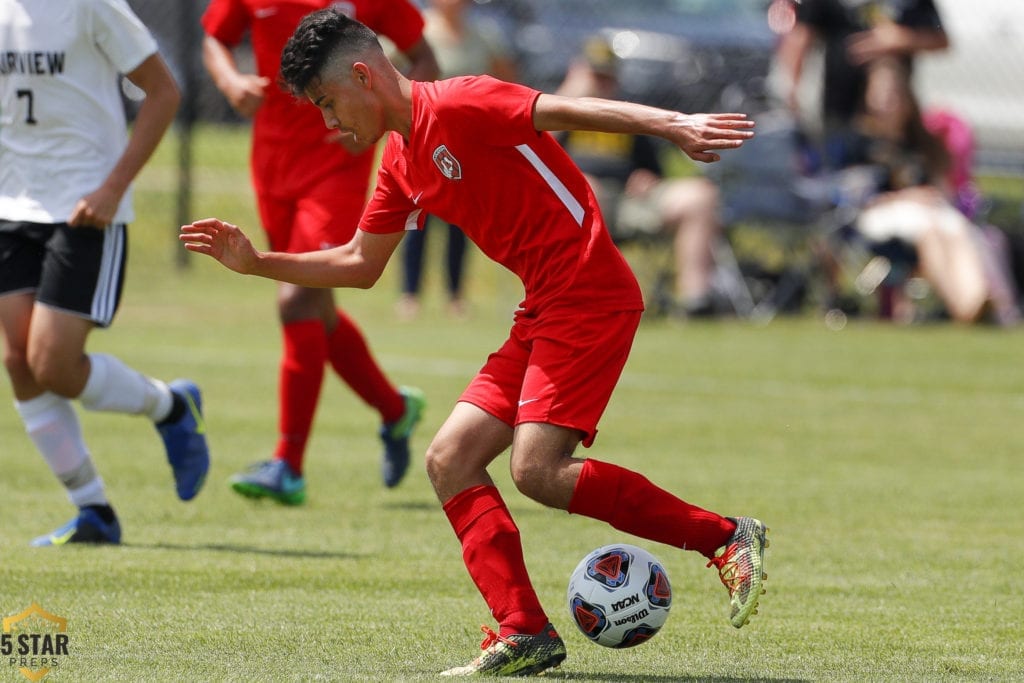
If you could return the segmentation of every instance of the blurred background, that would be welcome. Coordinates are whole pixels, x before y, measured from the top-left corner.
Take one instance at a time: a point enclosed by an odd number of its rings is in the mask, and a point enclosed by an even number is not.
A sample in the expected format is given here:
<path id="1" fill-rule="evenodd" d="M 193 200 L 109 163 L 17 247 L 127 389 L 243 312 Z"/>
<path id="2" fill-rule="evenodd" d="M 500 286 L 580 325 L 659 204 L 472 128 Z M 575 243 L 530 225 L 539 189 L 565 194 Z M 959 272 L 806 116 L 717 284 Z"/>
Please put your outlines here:
<path id="1" fill-rule="evenodd" d="M 548 92 L 561 82 L 569 63 L 586 38 L 596 33 L 606 33 L 622 61 L 622 78 L 625 98 L 684 111 L 740 110 L 757 112 L 773 105 L 769 78 L 778 37 L 792 26 L 785 0 L 475 0 L 474 12 L 499 27 L 519 65 L 520 81 Z M 1024 172 L 1024 48 L 1024 3 L 1001 0 L 935 0 L 953 44 L 949 52 L 922 56 L 917 87 L 924 103 L 948 106 L 963 114 L 974 127 L 979 141 L 979 163 Z M 129 0 L 129 4 L 156 34 L 164 55 L 190 96 L 181 118 L 210 123 L 238 123 L 237 117 L 211 83 L 200 62 L 201 29 L 198 21 L 208 2 L 203 0 L 168 3 L 162 0 Z"/>
<path id="2" fill-rule="evenodd" d="M 518 62 L 522 81 L 543 90 L 553 90 L 560 82 L 571 59 L 589 35 L 606 32 L 623 62 L 623 80 L 628 98 L 691 112 L 719 109 L 757 109 L 769 106 L 768 77 L 778 36 L 792 25 L 782 2 L 762 0 L 475 0 L 475 12 L 499 26 Z M 953 44 L 947 53 L 924 56 L 918 77 L 920 94 L 926 103 L 941 103 L 962 112 L 976 128 L 985 160 L 1006 156 L 1014 162 L 1024 161 L 1024 62 L 1024 4 L 999 0 L 936 0 Z M 183 85 L 191 88 L 193 115 L 203 122 L 236 122 L 235 116 L 208 78 L 199 60 L 201 33 L 198 21 L 208 2 L 202 0 L 168 3 L 161 0 L 129 0 L 129 4 L 157 35 L 163 53 Z"/>
<path id="3" fill-rule="evenodd" d="M 792 0 L 473 0 L 473 13 L 497 29 L 517 67 L 519 81 L 547 92 L 557 89 L 571 60 L 589 36 L 603 33 L 620 59 L 622 98 L 682 111 L 744 111 L 766 121 L 785 108 L 781 105 L 775 49 L 795 21 Z M 951 109 L 969 123 L 975 135 L 974 171 L 985 200 L 985 219 L 1012 235 L 1024 235 L 1024 72 L 1024 3 L 1001 0 L 935 0 L 952 43 L 949 51 L 919 55 L 914 84 L 923 106 Z M 238 153 L 249 126 L 233 111 L 213 85 L 201 62 L 202 30 L 198 21 L 208 3 L 204 0 L 128 0 L 130 4 L 157 37 L 163 53 L 186 93 L 175 130 L 164 145 L 163 160 L 173 166 L 160 173 L 165 190 L 174 189 L 173 207 L 168 207 L 168 233 L 203 211 L 196 195 L 228 181 L 209 166 Z M 766 191 L 762 204 L 778 203 L 780 211 L 766 218 L 800 224 L 807 215 Z M 765 246 L 761 238 L 753 239 L 760 261 L 792 258 L 792 247 L 784 242 Z M 818 78 L 803 78 L 804 125 L 813 128 Z M 694 166 L 677 154 L 668 154 L 670 172 L 684 175 L 696 173 Z M 799 284 L 800 295 L 787 302 L 775 302 L 776 309 L 803 310 L 805 282 Z M 727 219 L 733 224 L 751 220 L 748 206 Z M 248 197 L 247 177 L 230 181 L 241 196 Z M 250 56 L 244 45 L 235 55 L 244 69 Z M 185 252 L 170 246 L 180 265 L 188 263 Z M 738 256 L 746 278 L 752 273 L 742 253 Z"/>

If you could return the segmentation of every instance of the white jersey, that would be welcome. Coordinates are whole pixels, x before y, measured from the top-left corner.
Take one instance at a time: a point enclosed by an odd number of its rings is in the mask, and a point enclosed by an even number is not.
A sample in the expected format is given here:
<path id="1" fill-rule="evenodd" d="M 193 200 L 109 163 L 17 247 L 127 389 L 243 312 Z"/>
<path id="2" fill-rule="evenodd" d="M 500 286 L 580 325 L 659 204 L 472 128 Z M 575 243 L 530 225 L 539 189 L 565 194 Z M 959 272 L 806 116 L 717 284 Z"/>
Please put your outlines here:
<path id="1" fill-rule="evenodd" d="M 98 188 L 113 168 L 127 144 L 126 120 L 120 93 L 120 74 L 132 71 L 157 50 L 156 41 L 123 0 L 0 0 L 0 219 L 46 223 L 66 222 L 78 200 Z M 126 223 L 133 219 L 130 190 L 124 195 L 113 222 Z"/>

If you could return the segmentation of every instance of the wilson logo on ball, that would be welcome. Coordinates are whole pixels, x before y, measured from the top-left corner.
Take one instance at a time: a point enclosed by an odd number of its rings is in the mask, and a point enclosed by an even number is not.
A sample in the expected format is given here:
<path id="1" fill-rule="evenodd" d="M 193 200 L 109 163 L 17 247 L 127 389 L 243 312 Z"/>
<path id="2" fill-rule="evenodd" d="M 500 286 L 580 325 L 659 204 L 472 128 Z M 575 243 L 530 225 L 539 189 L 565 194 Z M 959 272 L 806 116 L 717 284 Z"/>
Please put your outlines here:
<path id="1" fill-rule="evenodd" d="M 572 573 L 567 592 L 570 613 L 579 630 L 591 641 L 606 647 L 617 648 L 633 647 L 647 641 L 659 631 L 666 621 L 672 601 L 672 591 L 668 576 L 662 565 L 647 551 L 632 545 L 619 544 L 598 548 L 583 558 Z"/>

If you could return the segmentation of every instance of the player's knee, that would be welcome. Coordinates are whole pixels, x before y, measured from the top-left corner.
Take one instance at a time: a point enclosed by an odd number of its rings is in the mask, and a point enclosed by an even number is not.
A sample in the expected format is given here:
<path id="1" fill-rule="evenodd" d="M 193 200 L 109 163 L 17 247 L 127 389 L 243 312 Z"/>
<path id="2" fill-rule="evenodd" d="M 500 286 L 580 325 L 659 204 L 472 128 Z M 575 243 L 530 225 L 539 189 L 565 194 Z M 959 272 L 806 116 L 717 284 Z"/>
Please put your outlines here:
<path id="1" fill-rule="evenodd" d="M 64 360 L 52 354 L 46 353 L 30 353 L 28 357 L 28 365 L 31 375 L 37 384 L 47 390 L 66 397 L 73 397 L 76 393 L 72 384 L 73 373 Z"/>
<path id="2" fill-rule="evenodd" d="M 38 385 L 49 391 L 63 395 L 67 392 L 61 391 L 62 384 L 60 372 L 57 365 L 49 362 L 39 362 L 31 365 L 32 375 Z"/>
<path id="3" fill-rule="evenodd" d="M 550 480 L 550 472 L 537 461 L 525 458 L 513 458 L 510 464 L 510 471 L 511 477 L 517 489 L 524 495 L 538 502 L 547 503 L 546 499 L 547 485 Z"/>
<path id="4" fill-rule="evenodd" d="M 457 456 L 457 450 L 447 441 L 435 439 L 428 448 L 425 454 L 425 465 L 428 477 L 435 486 L 439 483 L 452 479 L 459 471 L 459 460 Z"/>
<path id="5" fill-rule="evenodd" d="M 311 289 L 292 285 L 283 285 L 278 289 L 277 304 L 280 321 L 284 324 L 297 321 L 323 319 L 332 319 L 334 315 L 334 301 L 330 290 Z"/>
<path id="6" fill-rule="evenodd" d="M 30 376 L 31 372 L 28 362 L 28 359 L 24 349 L 20 349 L 8 347 L 4 354 L 3 360 L 5 368 L 8 374 L 11 378 Z"/>

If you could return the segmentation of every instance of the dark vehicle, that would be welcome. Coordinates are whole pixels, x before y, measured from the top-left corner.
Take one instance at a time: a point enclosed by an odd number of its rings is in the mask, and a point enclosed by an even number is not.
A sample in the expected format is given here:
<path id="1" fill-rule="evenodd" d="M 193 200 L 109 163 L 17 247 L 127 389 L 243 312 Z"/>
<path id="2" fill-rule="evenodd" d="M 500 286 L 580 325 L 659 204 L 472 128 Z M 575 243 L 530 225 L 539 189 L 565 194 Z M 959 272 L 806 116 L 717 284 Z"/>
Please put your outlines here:
<path id="1" fill-rule="evenodd" d="M 754 111 L 761 109 L 765 96 L 766 80 L 777 37 L 767 22 L 769 0 L 476 0 L 478 12 L 498 23 L 518 61 L 522 82 L 547 92 L 555 90 L 563 78 L 569 63 L 587 38 L 598 33 L 606 37 L 621 60 L 622 98 L 690 112 L 731 110 Z"/>

